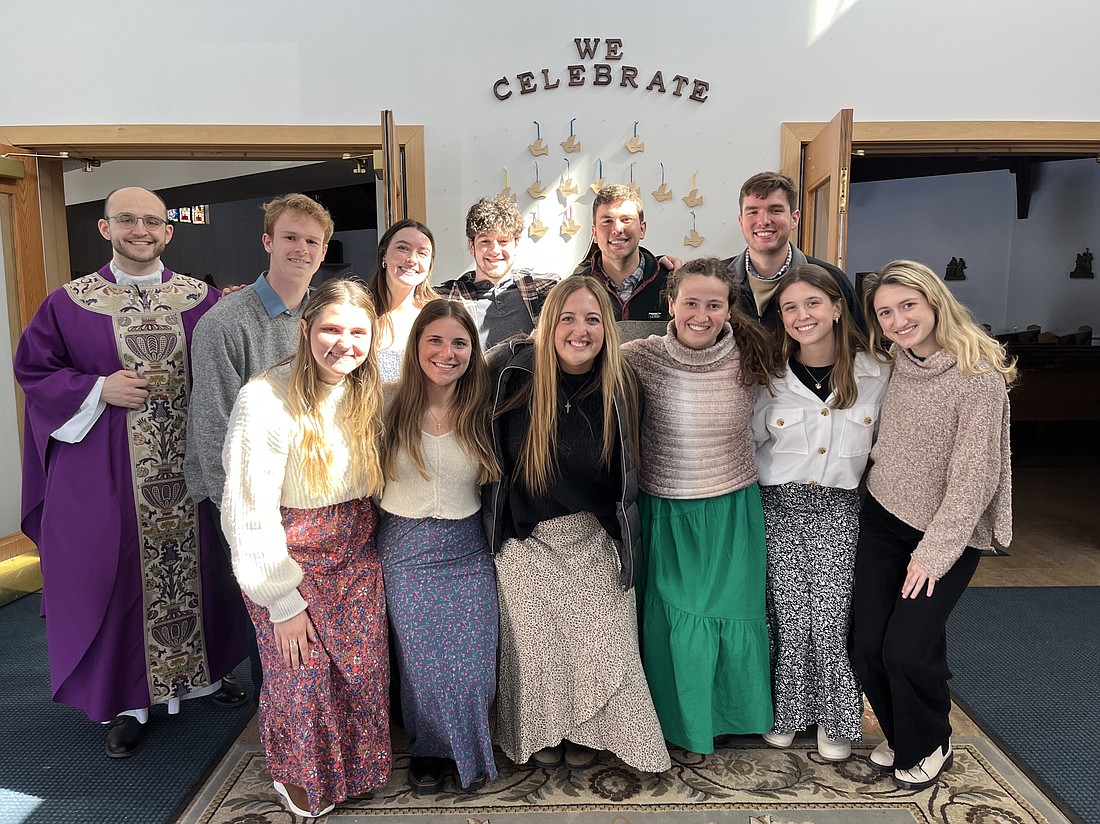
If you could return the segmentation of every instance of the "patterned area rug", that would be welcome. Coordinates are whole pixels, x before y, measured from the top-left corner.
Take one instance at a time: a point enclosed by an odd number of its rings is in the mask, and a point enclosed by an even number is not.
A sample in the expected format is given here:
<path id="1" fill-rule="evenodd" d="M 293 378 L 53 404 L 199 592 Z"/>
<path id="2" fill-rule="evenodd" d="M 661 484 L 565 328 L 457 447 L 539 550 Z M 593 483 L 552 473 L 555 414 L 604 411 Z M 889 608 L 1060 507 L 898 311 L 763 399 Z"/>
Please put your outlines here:
<path id="1" fill-rule="evenodd" d="M 597 764 L 585 770 L 545 769 L 514 765 L 498 753 L 499 779 L 476 794 L 463 794 L 450 784 L 439 795 L 414 796 L 406 785 L 408 753 L 397 754 L 392 781 L 371 800 L 343 803 L 325 820 L 364 823 L 385 815 L 416 824 L 516 824 L 556 822 L 575 824 L 629 824 L 739 822 L 750 824 L 843 824 L 909 822 L 947 822 L 963 824 L 1063 824 L 1067 821 L 987 739 L 955 738 L 955 764 L 939 784 L 921 792 L 898 790 L 890 778 L 872 771 L 865 758 L 878 739 L 870 738 L 855 748 L 852 759 L 839 765 L 821 760 L 811 738 L 799 738 L 790 750 L 770 749 L 757 738 L 727 737 L 713 755 L 703 756 L 672 749 L 673 769 L 659 775 L 639 774 L 605 752 Z M 286 824 L 297 819 L 284 809 L 272 788 L 261 749 L 238 744 L 180 824 Z"/>

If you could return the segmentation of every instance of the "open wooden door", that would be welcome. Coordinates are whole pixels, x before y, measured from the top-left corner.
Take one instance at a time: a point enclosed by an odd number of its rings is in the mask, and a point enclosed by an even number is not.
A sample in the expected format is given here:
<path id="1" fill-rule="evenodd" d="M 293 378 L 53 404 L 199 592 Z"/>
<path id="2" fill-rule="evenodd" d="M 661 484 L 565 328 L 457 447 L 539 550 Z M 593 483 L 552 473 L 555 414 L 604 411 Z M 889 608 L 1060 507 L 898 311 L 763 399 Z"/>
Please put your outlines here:
<path id="1" fill-rule="evenodd" d="M 799 248 L 809 255 L 836 265 L 843 270 L 846 262 L 847 217 L 850 161 L 852 147 L 853 109 L 842 109 L 804 149 L 800 190 L 802 199 Z"/>
<path id="2" fill-rule="evenodd" d="M 36 557 L 16 558 L 34 550 L 34 546 L 20 531 L 20 473 L 15 469 L 21 465 L 24 397 L 13 377 L 12 358 L 23 330 L 47 294 L 47 285 L 37 160 L 33 157 L 24 157 L 26 150 L 0 143 L 0 464 L 8 469 L 0 481 L 0 596 L 7 600 L 42 586 Z"/>
<path id="3" fill-rule="evenodd" d="M 404 153 L 397 140 L 395 123 L 392 110 L 382 110 L 381 115 L 382 141 L 381 158 L 382 208 L 382 222 L 379 228 L 379 236 L 394 223 L 408 217 L 405 194 L 406 188 Z"/>

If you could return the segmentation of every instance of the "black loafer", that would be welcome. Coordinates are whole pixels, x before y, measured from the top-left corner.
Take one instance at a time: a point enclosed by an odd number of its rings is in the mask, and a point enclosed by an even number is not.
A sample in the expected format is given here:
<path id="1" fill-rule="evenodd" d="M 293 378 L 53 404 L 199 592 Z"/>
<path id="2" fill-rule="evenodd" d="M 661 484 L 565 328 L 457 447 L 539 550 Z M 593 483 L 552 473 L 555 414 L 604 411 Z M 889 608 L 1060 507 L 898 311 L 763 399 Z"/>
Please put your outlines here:
<path id="1" fill-rule="evenodd" d="M 132 716 L 120 715 L 109 722 L 105 750 L 108 757 L 119 759 L 128 757 L 134 754 L 142 742 L 145 734 L 145 726 Z"/>
<path id="2" fill-rule="evenodd" d="M 232 676 L 225 676 L 219 689 L 210 696 L 213 702 L 220 706 L 229 708 L 241 706 L 248 701 L 248 694 L 245 688 L 238 683 Z"/>
<path id="3" fill-rule="evenodd" d="M 415 795 L 439 793 L 443 788 L 446 772 L 447 760 L 439 757 L 411 757 L 408 775 L 408 783 Z"/>

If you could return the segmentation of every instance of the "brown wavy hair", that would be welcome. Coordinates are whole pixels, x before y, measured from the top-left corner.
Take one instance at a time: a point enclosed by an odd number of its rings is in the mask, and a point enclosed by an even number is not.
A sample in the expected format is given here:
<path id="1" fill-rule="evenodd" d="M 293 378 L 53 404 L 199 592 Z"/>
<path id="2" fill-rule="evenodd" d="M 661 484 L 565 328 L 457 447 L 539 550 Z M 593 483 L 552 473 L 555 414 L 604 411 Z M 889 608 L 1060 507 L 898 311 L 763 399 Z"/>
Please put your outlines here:
<path id="1" fill-rule="evenodd" d="M 759 324 L 738 307 L 740 286 L 736 278 L 722 261 L 715 257 L 691 259 L 667 276 L 665 294 L 670 303 L 674 301 L 684 280 L 691 276 L 703 276 L 715 278 L 727 287 L 729 318 L 735 341 L 740 353 L 739 383 L 746 387 L 761 385 L 771 389 L 772 379 L 781 375 L 784 369 L 776 357 L 776 348 L 768 334 Z"/>
<path id="2" fill-rule="evenodd" d="M 833 409 L 845 409 L 851 407 L 857 399 L 858 391 L 854 370 L 854 360 L 857 352 L 869 350 L 868 342 L 853 321 L 844 297 L 834 278 L 821 266 L 814 264 L 804 264 L 790 270 L 780 278 L 773 299 L 779 311 L 779 321 L 776 326 L 777 346 L 781 363 L 786 364 L 800 345 L 785 330 L 782 320 L 781 296 L 786 289 L 797 283 L 805 283 L 825 293 L 832 305 L 840 309 L 840 314 L 832 330 L 835 341 L 835 358 L 833 370 L 830 376 L 832 390 L 835 396 Z"/>
<path id="3" fill-rule="evenodd" d="M 431 257 L 427 274 L 424 280 L 414 288 L 413 299 L 414 305 L 421 307 L 439 296 L 430 283 L 436 255 L 436 244 L 430 229 L 422 223 L 413 219 L 404 219 L 392 225 L 380 238 L 377 249 L 375 269 L 370 279 L 368 286 L 379 313 L 378 332 L 387 334 L 392 338 L 394 331 L 390 311 L 391 296 L 384 263 L 388 249 L 397 233 L 406 228 L 416 229 L 426 237 L 431 245 Z"/>
<path id="4" fill-rule="evenodd" d="M 421 448 L 421 420 L 428 402 L 427 379 L 419 363 L 419 345 L 424 332 L 431 323 L 442 318 L 452 318 L 461 323 L 469 338 L 471 347 L 469 365 L 465 373 L 458 378 L 452 416 L 456 437 L 463 451 L 479 464 L 478 484 L 483 484 L 498 480 L 501 470 L 493 448 L 490 430 L 490 396 L 489 373 L 474 320 L 462 303 L 436 298 L 425 305 L 412 328 L 408 345 L 404 352 L 401 372 L 392 401 L 384 415 L 385 434 L 383 438 L 382 467 L 386 477 L 393 478 L 397 472 L 397 457 L 403 450 L 424 478 L 429 479 Z"/>

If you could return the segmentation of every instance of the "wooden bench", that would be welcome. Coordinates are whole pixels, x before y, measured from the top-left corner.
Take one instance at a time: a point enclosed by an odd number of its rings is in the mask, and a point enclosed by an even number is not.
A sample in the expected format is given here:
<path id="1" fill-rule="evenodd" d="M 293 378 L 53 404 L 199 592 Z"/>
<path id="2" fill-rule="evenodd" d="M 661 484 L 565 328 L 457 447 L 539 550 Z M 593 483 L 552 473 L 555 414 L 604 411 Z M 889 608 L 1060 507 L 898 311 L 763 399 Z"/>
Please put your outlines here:
<path id="1" fill-rule="evenodd" d="M 1062 421 L 1077 420 L 1100 421 L 1100 347 L 1089 346 L 1009 343 L 1007 347 L 1010 354 L 1018 357 L 1017 366 L 1020 371 L 1020 381 L 1011 393 L 1012 421 Z"/>

